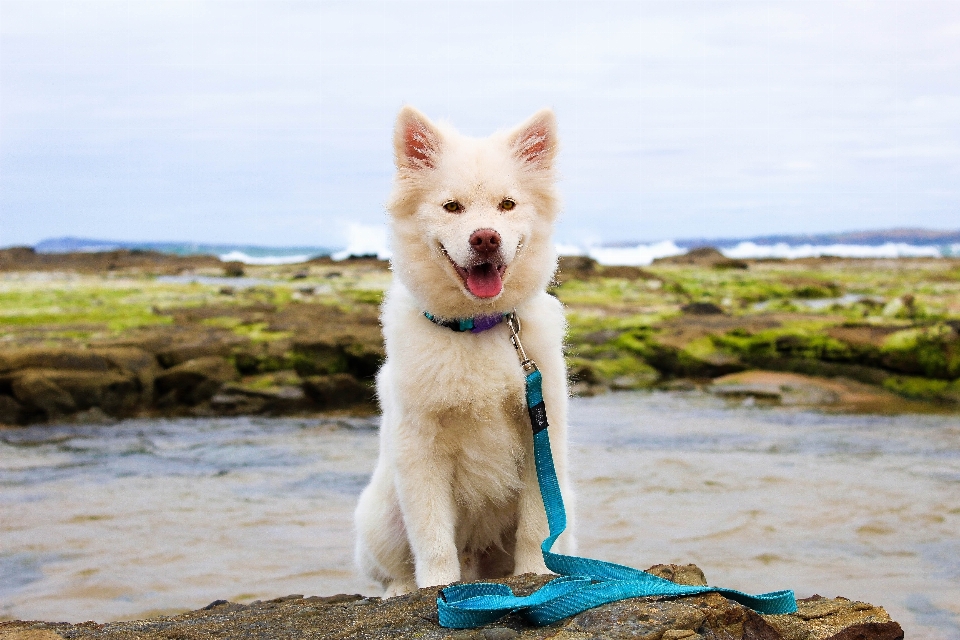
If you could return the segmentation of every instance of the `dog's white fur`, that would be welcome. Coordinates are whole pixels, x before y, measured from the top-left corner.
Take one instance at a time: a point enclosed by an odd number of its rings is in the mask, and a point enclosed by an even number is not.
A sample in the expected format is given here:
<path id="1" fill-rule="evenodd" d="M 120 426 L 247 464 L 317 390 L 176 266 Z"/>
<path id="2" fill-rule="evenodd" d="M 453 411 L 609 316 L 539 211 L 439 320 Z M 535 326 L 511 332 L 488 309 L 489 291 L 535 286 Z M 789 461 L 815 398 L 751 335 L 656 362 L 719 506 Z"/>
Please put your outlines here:
<path id="1" fill-rule="evenodd" d="M 505 322 L 483 333 L 455 332 L 427 321 L 424 311 L 449 319 L 513 311 L 521 318 L 523 345 L 542 371 L 553 457 L 570 514 L 566 464 L 567 386 L 561 347 L 566 324 L 560 303 L 544 291 L 557 265 L 551 230 L 559 207 L 553 171 L 558 139 L 553 112 L 544 109 L 516 129 L 483 139 L 467 138 L 446 125 L 436 125 L 410 106 L 399 113 L 394 137 L 397 172 L 390 208 L 394 280 L 381 310 L 387 357 L 376 381 L 383 412 L 378 463 L 356 509 L 357 563 L 365 574 L 383 584 L 387 597 L 431 585 L 529 572 L 547 573 L 539 545 L 549 532 L 534 467 L 531 428 L 525 405 L 523 376 Z M 471 294 L 453 263 L 466 268 L 478 260 L 468 241 L 477 229 L 494 229 L 501 238 L 499 257 L 505 267 L 500 294 L 486 299 Z M 556 549 L 572 553 L 572 535 L 563 534 Z M 463 209 L 452 213 L 443 207 L 450 201 L 459 202 Z M 517 204 L 511 211 L 500 206 L 507 197 Z"/>

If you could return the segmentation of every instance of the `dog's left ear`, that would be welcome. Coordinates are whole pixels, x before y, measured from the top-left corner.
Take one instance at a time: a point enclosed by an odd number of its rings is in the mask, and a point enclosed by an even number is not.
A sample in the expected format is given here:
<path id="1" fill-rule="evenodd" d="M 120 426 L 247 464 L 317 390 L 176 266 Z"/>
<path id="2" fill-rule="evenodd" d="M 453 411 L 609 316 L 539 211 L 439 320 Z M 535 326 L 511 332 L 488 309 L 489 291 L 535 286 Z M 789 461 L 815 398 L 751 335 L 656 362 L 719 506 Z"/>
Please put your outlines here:
<path id="1" fill-rule="evenodd" d="M 555 115 L 551 109 L 542 109 L 521 125 L 510 135 L 510 141 L 516 155 L 527 167 L 545 170 L 551 169 L 558 149 L 557 128 Z"/>

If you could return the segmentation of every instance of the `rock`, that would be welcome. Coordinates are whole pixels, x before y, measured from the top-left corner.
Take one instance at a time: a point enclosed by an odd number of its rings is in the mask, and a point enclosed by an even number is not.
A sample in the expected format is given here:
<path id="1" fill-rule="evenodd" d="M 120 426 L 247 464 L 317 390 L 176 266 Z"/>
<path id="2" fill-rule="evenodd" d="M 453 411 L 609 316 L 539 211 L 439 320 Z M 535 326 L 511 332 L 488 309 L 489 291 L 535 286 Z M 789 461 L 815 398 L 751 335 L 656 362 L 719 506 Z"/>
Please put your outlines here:
<path id="1" fill-rule="evenodd" d="M 312 408 L 312 403 L 307 397 L 301 386 L 283 385 L 259 389 L 237 384 L 225 384 L 220 391 L 210 399 L 210 405 L 220 415 L 238 415 L 261 414 L 286 415 L 300 411 L 306 411 Z"/>
<path id="2" fill-rule="evenodd" d="M 708 584 L 702 570 L 697 566 L 693 564 L 682 565 L 668 564 L 658 564 L 646 570 L 647 572 L 678 584 L 693 586 L 707 586 Z"/>
<path id="3" fill-rule="evenodd" d="M 13 425 L 20 424 L 23 419 L 23 406 L 10 395 L 0 394 L 0 425 Z"/>
<path id="4" fill-rule="evenodd" d="M 131 413 L 139 404 L 141 388 L 135 376 L 127 372 L 119 371 L 96 372 L 76 371 L 53 371 L 47 370 L 45 374 L 47 378 L 70 394 L 77 409 L 84 410 L 97 407 L 112 415 L 125 415 Z"/>
<path id="5" fill-rule="evenodd" d="M 643 279 L 649 281 L 660 281 L 659 276 L 638 267 L 632 266 L 621 266 L 605 266 L 600 269 L 600 275 L 605 278 L 619 278 L 633 280 Z"/>
<path id="6" fill-rule="evenodd" d="M 33 349 L 9 350 L 0 355 L 0 393 L 6 385 L 20 406 L 16 422 L 21 423 L 58 418 L 77 411 L 82 411 L 95 407 L 110 415 L 132 415 L 137 409 L 150 405 L 157 364 L 150 354 L 136 348 L 76 349 Z M 10 417 L 14 408 L 6 401 L 4 416 Z"/>
<path id="7" fill-rule="evenodd" d="M 708 302 L 693 302 L 681 307 L 681 311 L 684 313 L 694 315 L 717 315 L 724 314 L 724 310 L 716 304 Z"/>
<path id="8" fill-rule="evenodd" d="M 728 262 L 730 260 L 714 247 L 705 246 L 693 248 L 683 254 L 655 259 L 653 263 L 657 265 L 690 265 L 712 267 L 717 264 Z"/>
<path id="9" fill-rule="evenodd" d="M 223 263 L 223 275 L 226 277 L 243 277 L 245 274 L 244 263 L 237 261 L 233 261 L 229 262 Z"/>
<path id="10" fill-rule="evenodd" d="M 555 277 L 556 282 L 561 284 L 573 279 L 584 280 L 594 277 L 600 273 L 600 265 L 593 259 L 586 256 L 560 256 L 558 263 L 558 267 Z"/>
<path id="11" fill-rule="evenodd" d="M 904 633 L 882 608 L 841 598 L 829 600 L 817 596 L 799 602 L 798 613 L 765 617 L 715 593 L 674 599 L 638 598 L 607 604 L 545 627 L 528 626 L 519 616 L 508 616 L 481 628 L 458 630 L 439 627 L 437 620 L 436 588 L 426 588 L 406 595 L 385 599 L 343 594 L 325 597 L 290 596 L 246 605 L 217 599 L 202 609 L 185 614 L 141 621 L 77 624 L 15 621 L 0 623 L 0 639 L 58 638 L 110 640 L 166 640 L 170 638 L 234 638 L 241 640 L 284 638 L 422 639 L 499 640 L 599 640 L 603 639 L 698 640 L 714 639 L 745 640 L 900 640 Z M 500 580 L 520 595 L 527 594 L 556 576 L 527 574 Z M 658 565 L 649 571 L 680 580 L 701 581 L 703 574 L 696 566 Z"/>
<path id="12" fill-rule="evenodd" d="M 74 424 L 88 424 L 99 425 L 116 423 L 117 420 L 106 414 L 103 410 L 95 406 L 79 412 L 69 417 L 69 421 Z"/>
<path id="13" fill-rule="evenodd" d="M 368 385 L 362 383 L 350 374 L 338 373 L 321 376 L 310 376 L 303 381 L 302 388 L 305 394 L 322 409 L 333 408 L 342 408 L 353 404 L 373 402 L 374 398 L 373 389 Z"/>
<path id="14" fill-rule="evenodd" d="M 170 368 L 194 359 L 209 357 L 226 357 L 230 355 L 234 347 L 246 341 L 242 338 L 232 334 L 198 334 L 188 341 L 179 342 L 156 352 L 156 360 L 165 368 Z"/>
<path id="15" fill-rule="evenodd" d="M 709 392 L 722 397 L 741 400 L 751 398 L 757 401 L 794 406 L 828 407 L 837 410 L 889 412 L 911 408 L 909 402 L 883 389 L 844 378 L 824 378 L 792 373 L 753 370 L 724 376 L 714 380 L 707 388 Z"/>
<path id="16" fill-rule="evenodd" d="M 795 614 L 772 616 L 764 616 L 765 620 L 778 632 L 783 640 L 901 640 L 905 636 L 899 624 L 891 620 L 883 608 L 861 602 L 857 602 L 841 597 L 829 599 L 816 595 L 810 598 L 798 600 L 798 610 Z"/>
<path id="17" fill-rule="evenodd" d="M 140 390 L 139 405 L 148 406 L 152 403 L 155 377 L 161 371 L 153 355 L 141 349 L 132 347 L 116 347 L 110 348 L 95 349 L 94 352 L 106 358 L 113 366 L 122 371 L 127 372 L 135 376 L 139 384 Z"/>
<path id="18" fill-rule="evenodd" d="M 191 406 L 209 399 L 227 382 L 237 379 L 237 371 L 225 358 L 215 357 L 202 357 L 186 361 L 163 372 L 156 377 L 155 386 L 158 407 L 166 407 L 179 404 Z"/>
<path id="19" fill-rule="evenodd" d="M 94 350 L 80 349 L 43 349 L 30 348 L 11 350 L 0 354 L 0 373 L 26 369 L 48 369 L 99 372 L 104 372 L 115 368 L 108 357 Z"/>
<path id="20" fill-rule="evenodd" d="M 31 247 L 15 247 L 8 249 L 0 249 L 0 272 L 35 271 L 52 271 L 100 274 L 110 271 L 126 271 L 135 273 L 174 274 L 201 269 L 220 269 L 224 264 L 216 256 L 208 255 L 177 256 L 156 251 L 135 249 L 124 249 L 111 251 L 56 253 L 38 253 Z"/>
<path id="21" fill-rule="evenodd" d="M 26 411 L 42 420 L 51 419 L 75 412 L 77 408 L 76 404 L 70 394 L 50 379 L 50 372 L 43 370 L 28 370 L 13 380 L 11 387 L 16 400 L 25 407 Z"/>

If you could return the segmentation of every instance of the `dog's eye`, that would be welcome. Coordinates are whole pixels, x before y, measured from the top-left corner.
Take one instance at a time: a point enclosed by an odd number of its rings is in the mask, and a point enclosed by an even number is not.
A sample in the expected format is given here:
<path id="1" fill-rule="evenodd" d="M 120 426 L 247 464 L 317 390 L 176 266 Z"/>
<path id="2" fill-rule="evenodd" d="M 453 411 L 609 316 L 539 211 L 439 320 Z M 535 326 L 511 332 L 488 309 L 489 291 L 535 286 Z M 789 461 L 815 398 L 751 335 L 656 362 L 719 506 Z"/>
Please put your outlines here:
<path id="1" fill-rule="evenodd" d="M 506 198 L 500 204 L 500 209 L 506 211 L 511 210 L 515 208 L 516 204 L 512 199 Z"/>
<path id="2" fill-rule="evenodd" d="M 442 205 L 445 210 L 452 213 L 456 213 L 462 211 L 463 209 L 462 205 L 456 201 L 448 201 Z"/>

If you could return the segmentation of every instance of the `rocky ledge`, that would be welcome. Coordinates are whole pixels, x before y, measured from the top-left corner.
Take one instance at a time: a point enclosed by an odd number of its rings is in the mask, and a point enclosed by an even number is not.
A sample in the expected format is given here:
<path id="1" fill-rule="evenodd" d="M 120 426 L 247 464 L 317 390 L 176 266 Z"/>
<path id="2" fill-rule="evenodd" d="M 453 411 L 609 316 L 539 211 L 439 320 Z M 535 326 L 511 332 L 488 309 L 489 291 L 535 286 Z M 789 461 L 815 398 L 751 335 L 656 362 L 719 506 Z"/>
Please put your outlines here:
<path id="1" fill-rule="evenodd" d="M 444 629 L 437 624 L 436 589 L 423 589 L 407 595 L 386 599 L 341 594 L 327 597 L 294 595 L 245 605 L 218 600 L 198 611 L 148 620 L 99 624 L 92 622 L 78 624 L 16 621 L 0 623 L 0 640 L 114 639 L 119 640 L 187 640 L 213 638 L 250 639 L 298 638 L 371 639 L 398 638 L 480 640 L 540 639 L 575 640 L 605 639 L 686 640 L 726 639 L 733 640 L 896 640 L 905 637 L 899 624 L 891 620 L 884 608 L 843 598 L 813 597 L 798 601 L 798 612 L 787 615 L 760 615 L 715 593 L 677 599 L 639 598 L 604 605 L 546 627 L 531 627 L 517 616 L 509 616 L 493 624 L 470 630 Z M 648 571 L 682 584 L 706 584 L 703 574 L 695 565 L 657 565 Z M 554 577 L 529 574 L 502 580 L 520 594 L 529 593 Z"/>

